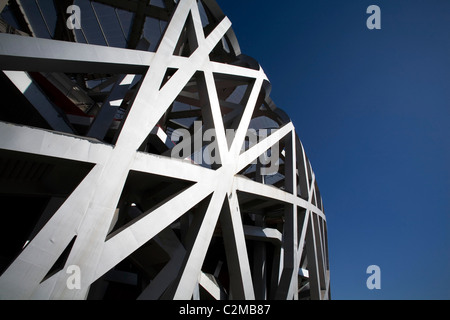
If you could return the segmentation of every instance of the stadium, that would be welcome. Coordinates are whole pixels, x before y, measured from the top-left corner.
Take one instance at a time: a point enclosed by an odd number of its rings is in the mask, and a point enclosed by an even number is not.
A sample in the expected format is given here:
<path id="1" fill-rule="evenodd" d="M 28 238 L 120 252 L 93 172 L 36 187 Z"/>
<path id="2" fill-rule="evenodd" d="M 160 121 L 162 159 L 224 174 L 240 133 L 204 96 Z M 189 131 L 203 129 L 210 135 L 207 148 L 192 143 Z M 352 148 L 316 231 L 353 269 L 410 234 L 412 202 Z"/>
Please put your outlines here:
<path id="1" fill-rule="evenodd" d="M 2 90 L 2 111 L 0 115 L 0 196 L 3 216 L 0 244 L 0 299 L 93 299 L 188 300 L 192 299 L 285 300 L 327 299 L 331 298 L 326 219 L 322 200 L 315 175 L 292 121 L 270 98 L 271 85 L 259 63 L 241 51 L 230 21 L 214 0 L 33 0 L 1 0 L 0 5 L 0 78 Z"/>

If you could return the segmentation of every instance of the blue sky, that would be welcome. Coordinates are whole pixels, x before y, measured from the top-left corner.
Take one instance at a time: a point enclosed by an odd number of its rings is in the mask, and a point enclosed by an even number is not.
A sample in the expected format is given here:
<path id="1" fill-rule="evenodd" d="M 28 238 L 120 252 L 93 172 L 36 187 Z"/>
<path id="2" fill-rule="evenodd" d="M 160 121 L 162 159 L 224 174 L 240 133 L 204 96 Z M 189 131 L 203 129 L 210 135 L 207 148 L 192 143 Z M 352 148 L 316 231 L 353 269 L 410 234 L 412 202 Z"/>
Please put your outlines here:
<path id="1" fill-rule="evenodd" d="M 232 22 L 243 52 L 259 61 L 272 83 L 272 97 L 276 104 L 290 115 L 312 163 L 323 198 L 328 224 L 332 299 L 450 299 L 450 142 L 450 1 L 446 0 L 338 0 L 288 0 L 284 1 L 238 0 L 217 0 L 220 6 Z M 367 7 L 373 4 L 381 8 L 381 30 L 370 30 L 366 28 Z M 381 267 L 381 290 L 368 290 L 366 268 L 373 264 Z"/>

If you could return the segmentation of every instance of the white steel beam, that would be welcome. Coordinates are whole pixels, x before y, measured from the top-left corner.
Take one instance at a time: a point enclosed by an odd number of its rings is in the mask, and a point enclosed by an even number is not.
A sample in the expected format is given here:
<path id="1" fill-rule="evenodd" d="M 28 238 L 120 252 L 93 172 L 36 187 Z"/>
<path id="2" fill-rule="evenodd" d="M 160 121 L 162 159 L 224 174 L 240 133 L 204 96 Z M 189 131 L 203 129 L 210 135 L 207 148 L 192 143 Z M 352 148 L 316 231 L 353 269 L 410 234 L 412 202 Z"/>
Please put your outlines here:
<path id="1" fill-rule="evenodd" d="M 231 193 L 227 194 L 228 202 L 227 200 L 225 206 L 220 218 L 225 245 L 225 249 L 227 254 L 228 268 L 230 275 L 230 294 L 233 299 L 244 300 L 255 300 L 255 295 L 252 280 L 246 244 L 244 233 L 244 229 L 242 225 L 242 219 L 236 192 L 235 190 Z"/>
<path id="2" fill-rule="evenodd" d="M 104 73 L 133 74 L 143 74 L 148 68 L 155 53 L 141 51 L 84 44 L 59 41 L 37 38 L 33 38 L 16 35 L 0 33 L 0 69 L 7 70 L 51 72 Z"/>

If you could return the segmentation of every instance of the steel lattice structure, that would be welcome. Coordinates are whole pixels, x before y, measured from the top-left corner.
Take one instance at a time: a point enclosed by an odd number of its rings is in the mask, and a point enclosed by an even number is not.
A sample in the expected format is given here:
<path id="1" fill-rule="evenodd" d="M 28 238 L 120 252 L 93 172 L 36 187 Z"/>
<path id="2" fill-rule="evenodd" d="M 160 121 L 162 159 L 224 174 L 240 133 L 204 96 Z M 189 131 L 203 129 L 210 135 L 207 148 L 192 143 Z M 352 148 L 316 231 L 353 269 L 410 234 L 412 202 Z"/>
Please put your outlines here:
<path id="1" fill-rule="evenodd" d="M 91 44 L 87 29 L 69 30 L 65 25 L 64 8 L 74 4 L 82 5 L 84 1 L 53 1 L 58 20 L 46 24 L 51 37 L 39 36 L 37 27 L 22 1 L 14 0 L 7 5 L 2 1 L 0 10 L 8 10 L 18 22 L 16 28 L 3 19 L 0 36 L 0 64 L 2 71 L 3 113 L 0 118 L 0 199 L 8 205 L 7 222 L 3 224 L 1 255 L 0 299 L 88 299 L 128 298 L 151 299 L 326 299 L 330 297 L 326 218 L 315 176 L 292 122 L 270 99 L 270 83 L 257 62 L 241 53 L 229 20 L 213 0 L 160 1 L 160 6 L 148 1 L 101 0 L 90 3 L 106 44 Z M 203 136 L 208 129 L 214 129 L 215 138 L 199 145 L 192 142 L 191 152 L 180 160 L 171 156 L 178 145 L 170 140 L 179 129 Z M 127 44 L 114 47 L 101 17 L 108 12 L 116 14 Z M 264 175 L 265 164 L 254 160 L 266 153 L 277 159 L 277 174 Z M 218 163 L 210 165 L 198 157 L 213 142 Z M 146 38 L 147 23 L 152 23 L 162 29 L 157 43 Z M 271 128 L 267 137 L 250 144 L 249 127 L 256 132 Z M 79 269 L 79 288 L 69 287 L 68 282 L 73 265 Z M 123 26 L 128 13 L 132 13 L 128 31 Z"/>

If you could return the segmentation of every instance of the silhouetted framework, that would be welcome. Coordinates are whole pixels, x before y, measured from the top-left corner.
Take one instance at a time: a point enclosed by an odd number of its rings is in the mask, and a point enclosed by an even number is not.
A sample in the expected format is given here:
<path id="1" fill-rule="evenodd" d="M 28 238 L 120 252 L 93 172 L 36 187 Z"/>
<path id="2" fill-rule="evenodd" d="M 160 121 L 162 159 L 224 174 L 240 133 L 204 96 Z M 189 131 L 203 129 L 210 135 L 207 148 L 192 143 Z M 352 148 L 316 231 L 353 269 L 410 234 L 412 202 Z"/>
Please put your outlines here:
<path id="1" fill-rule="evenodd" d="M 0 240 L 0 299 L 330 299 L 330 285 L 326 219 L 316 179 L 302 145 L 288 116 L 274 105 L 269 96 L 271 84 L 256 60 L 242 54 L 230 22 L 214 0 L 140 0 L 50 1 L 0 0 L 0 81 L 2 96 L 0 119 L 0 197 L 2 209 Z M 66 22 L 70 15 L 65 11 L 72 4 L 81 9 L 81 29 L 68 29 Z M 181 129 L 202 140 L 186 144 L 186 137 L 180 138 Z M 181 155 L 179 148 L 182 143 L 191 147 Z M 268 167 L 276 165 L 276 172 L 268 172 Z M 205 138 L 212 128 L 215 137 Z"/>

